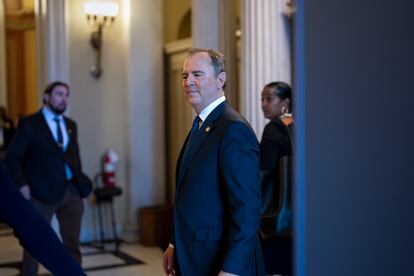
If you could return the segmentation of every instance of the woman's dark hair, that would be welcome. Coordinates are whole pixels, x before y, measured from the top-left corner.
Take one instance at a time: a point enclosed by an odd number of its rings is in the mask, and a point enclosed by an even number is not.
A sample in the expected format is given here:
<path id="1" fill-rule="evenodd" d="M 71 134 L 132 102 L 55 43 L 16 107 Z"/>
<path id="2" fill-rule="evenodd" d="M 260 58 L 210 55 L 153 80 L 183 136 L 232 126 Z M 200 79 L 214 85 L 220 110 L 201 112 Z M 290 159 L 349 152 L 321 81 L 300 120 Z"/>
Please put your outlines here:
<path id="1" fill-rule="evenodd" d="M 282 100 L 286 99 L 287 97 L 289 100 L 289 109 L 291 112 L 293 104 L 292 97 L 292 92 L 291 88 L 288 84 L 284 82 L 279 81 L 277 82 L 272 82 L 266 85 L 265 84 L 265 88 L 268 88 L 272 90 L 272 92 Z"/>
<path id="2" fill-rule="evenodd" d="M 50 95 L 53 90 L 56 86 L 62 86 L 66 87 L 66 88 L 69 92 L 69 88 L 68 84 L 65 83 L 60 81 L 56 81 L 54 82 L 53 82 L 47 85 L 44 91 L 44 95 L 48 94 Z M 43 100 L 44 105 L 46 103 L 44 99 Z"/>

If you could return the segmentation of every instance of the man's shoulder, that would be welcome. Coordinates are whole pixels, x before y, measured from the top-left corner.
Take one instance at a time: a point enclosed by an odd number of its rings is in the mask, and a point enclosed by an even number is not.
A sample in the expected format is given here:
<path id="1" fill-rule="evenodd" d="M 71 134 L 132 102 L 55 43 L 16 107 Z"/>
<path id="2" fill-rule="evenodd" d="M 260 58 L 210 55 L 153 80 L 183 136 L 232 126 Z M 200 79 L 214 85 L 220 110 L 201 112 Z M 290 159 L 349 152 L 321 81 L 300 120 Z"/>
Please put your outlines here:
<path id="1" fill-rule="evenodd" d="M 63 118 L 64 118 L 66 123 L 70 123 L 71 124 L 76 125 L 76 124 L 75 120 L 72 119 L 66 116 L 63 116 Z"/>
<path id="2" fill-rule="evenodd" d="M 244 124 L 250 127 L 250 126 L 246 119 L 231 106 L 232 105 L 227 104 L 224 109 L 222 114 L 220 118 L 222 122 L 228 124 L 239 123 Z"/>
<path id="3" fill-rule="evenodd" d="M 19 124 L 21 123 L 25 123 L 30 124 L 35 122 L 39 120 L 42 116 L 41 110 L 36 112 L 25 116 L 22 116 L 19 120 Z"/>
<path id="4" fill-rule="evenodd" d="M 232 107 L 227 103 L 219 119 L 217 120 L 216 125 L 221 131 L 223 134 L 226 133 L 229 135 L 245 135 L 249 136 L 256 137 L 253 130 L 247 120 L 239 113 Z"/>

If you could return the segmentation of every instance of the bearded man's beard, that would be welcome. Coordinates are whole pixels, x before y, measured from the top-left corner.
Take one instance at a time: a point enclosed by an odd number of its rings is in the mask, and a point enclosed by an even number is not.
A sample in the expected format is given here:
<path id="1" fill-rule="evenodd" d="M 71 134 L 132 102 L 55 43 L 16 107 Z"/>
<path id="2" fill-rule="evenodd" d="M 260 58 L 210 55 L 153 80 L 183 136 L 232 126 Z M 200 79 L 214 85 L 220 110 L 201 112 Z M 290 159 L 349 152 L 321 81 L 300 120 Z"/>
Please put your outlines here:
<path id="1" fill-rule="evenodd" d="M 49 105 L 49 107 L 55 114 L 60 115 L 64 113 L 66 109 L 66 107 L 61 108 L 57 108 L 53 106 Z"/>

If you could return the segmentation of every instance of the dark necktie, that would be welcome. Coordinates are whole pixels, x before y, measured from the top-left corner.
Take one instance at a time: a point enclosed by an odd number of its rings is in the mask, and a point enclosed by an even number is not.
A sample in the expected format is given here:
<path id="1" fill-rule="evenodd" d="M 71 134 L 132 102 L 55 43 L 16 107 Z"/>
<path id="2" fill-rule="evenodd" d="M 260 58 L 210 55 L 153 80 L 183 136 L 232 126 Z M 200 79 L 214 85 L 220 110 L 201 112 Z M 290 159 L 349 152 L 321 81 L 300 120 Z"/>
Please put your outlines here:
<path id="1" fill-rule="evenodd" d="M 56 122 L 57 136 L 57 143 L 59 147 L 63 150 L 63 136 L 62 131 L 60 125 L 60 119 L 57 117 L 56 116 L 53 120 Z"/>
<path id="2" fill-rule="evenodd" d="M 57 135 L 57 141 L 56 139 L 59 148 L 63 151 L 64 151 L 63 140 L 63 134 L 60 125 L 60 120 L 57 116 L 53 119 L 56 123 Z M 67 180 L 70 180 L 72 177 L 72 172 L 70 168 L 67 163 L 65 163 L 66 177 Z"/>
<path id="3" fill-rule="evenodd" d="M 189 137 L 184 151 L 183 157 L 180 168 L 181 169 L 184 163 L 188 161 L 188 152 L 191 146 L 192 140 L 194 140 L 194 137 L 199 129 L 199 124 L 201 120 L 199 116 L 196 116 L 194 119 Z"/>
<path id="4" fill-rule="evenodd" d="M 201 120 L 199 116 L 196 116 L 194 119 L 191 130 L 189 138 L 186 146 L 186 150 L 190 147 L 191 143 L 199 129 L 199 124 Z"/>
<path id="5" fill-rule="evenodd" d="M 196 133 L 199 129 L 199 124 L 201 120 L 199 116 L 196 116 L 194 119 L 193 124 L 191 130 L 191 132 L 190 137 Z"/>

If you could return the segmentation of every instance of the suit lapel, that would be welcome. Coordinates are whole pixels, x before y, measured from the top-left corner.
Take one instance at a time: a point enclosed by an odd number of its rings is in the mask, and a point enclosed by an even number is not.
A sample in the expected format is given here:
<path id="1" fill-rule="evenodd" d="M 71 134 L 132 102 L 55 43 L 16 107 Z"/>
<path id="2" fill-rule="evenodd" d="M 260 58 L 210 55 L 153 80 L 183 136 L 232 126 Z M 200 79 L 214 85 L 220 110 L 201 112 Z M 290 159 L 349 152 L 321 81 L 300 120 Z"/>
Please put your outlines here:
<path id="1" fill-rule="evenodd" d="M 62 150 L 61 149 L 58 145 L 47 123 L 41 110 L 37 113 L 37 116 L 39 123 L 41 131 L 47 138 L 46 140 L 53 144 L 60 152 Z M 64 118 L 68 136 L 69 141 L 66 150 L 69 148 L 70 144 L 73 140 L 72 138 L 73 134 L 73 128 L 71 123 L 66 117 L 62 117 Z"/>
<path id="2" fill-rule="evenodd" d="M 47 137 L 46 140 L 47 141 L 52 144 L 58 149 L 60 149 L 59 148 L 53 135 L 47 123 L 41 110 L 37 113 L 37 117 L 39 124 L 41 132 L 42 133 Z"/>
<path id="3" fill-rule="evenodd" d="M 201 127 L 197 132 L 193 138 L 192 136 L 192 141 L 187 150 L 188 140 L 189 136 L 188 134 L 186 140 L 179 157 L 177 165 L 177 178 L 176 176 L 177 184 L 177 188 L 176 195 L 178 194 L 185 176 L 186 175 L 193 160 L 200 149 L 205 142 L 207 138 L 214 130 L 215 126 L 215 122 L 220 116 L 224 110 L 228 103 L 224 102 L 219 105 L 211 112 L 203 123 Z"/>
<path id="4" fill-rule="evenodd" d="M 70 121 L 65 117 L 63 117 L 65 122 L 68 138 L 68 143 L 66 149 L 67 150 L 68 150 L 72 142 L 73 140 L 74 142 L 73 135 L 73 126 L 71 122 L 72 121 Z"/>

